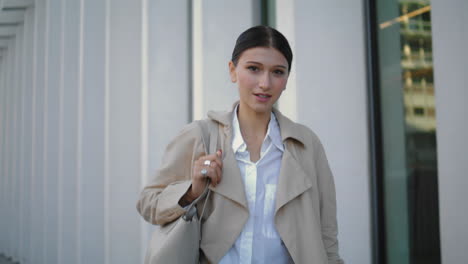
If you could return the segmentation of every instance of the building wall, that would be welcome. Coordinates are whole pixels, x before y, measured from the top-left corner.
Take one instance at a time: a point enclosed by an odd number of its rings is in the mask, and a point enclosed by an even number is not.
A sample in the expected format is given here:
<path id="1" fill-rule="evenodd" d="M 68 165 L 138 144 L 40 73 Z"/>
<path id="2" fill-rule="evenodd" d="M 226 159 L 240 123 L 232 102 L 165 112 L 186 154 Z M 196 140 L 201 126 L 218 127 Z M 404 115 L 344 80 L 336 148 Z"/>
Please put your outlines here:
<path id="1" fill-rule="evenodd" d="M 468 126 L 467 118 L 468 114 L 468 106 L 467 102 L 468 96 L 468 54 L 466 50 L 468 43 L 468 2 L 463 0 L 432 0 L 433 42 L 435 94 L 436 103 L 438 172 L 441 244 L 442 263 L 462 263 L 468 258 L 468 232 L 466 226 L 468 222 L 468 213 L 466 209 L 466 186 L 468 186 L 468 157 L 466 153 L 468 148 L 467 134 Z"/>
<path id="2" fill-rule="evenodd" d="M 284 21 L 281 13 L 277 14 L 277 26 L 279 30 L 285 27 L 287 37 L 290 37 L 294 47 L 293 86 L 292 96 L 288 95 L 290 86 L 284 91 L 285 98 L 280 101 L 280 109 L 287 113 L 292 113 L 296 120 L 309 126 L 319 137 L 324 145 L 335 179 L 337 198 L 340 250 L 343 258 L 349 263 L 371 263 L 370 188 L 369 155 L 366 83 L 364 11 L 363 1 L 300 1 L 278 1 L 282 4 L 289 3 L 289 8 L 281 7 L 284 12 L 293 12 L 292 20 Z"/>
<path id="3" fill-rule="evenodd" d="M 136 212 L 135 205 L 146 171 L 142 151 L 142 101 L 144 89 L 142 74 L 143 60 L 143 1 L 77 1 L 37 0 L 24 11 L 24 21 L 16 29 L 1 57 L 1 160 L 2 213 L 0 228 L 0 252 L 22 263 L 142 263 L 142 249 L 146 244 L 141 235 L 144 225 Z M 6 6 L 12 1 L 2 1 Z"/>

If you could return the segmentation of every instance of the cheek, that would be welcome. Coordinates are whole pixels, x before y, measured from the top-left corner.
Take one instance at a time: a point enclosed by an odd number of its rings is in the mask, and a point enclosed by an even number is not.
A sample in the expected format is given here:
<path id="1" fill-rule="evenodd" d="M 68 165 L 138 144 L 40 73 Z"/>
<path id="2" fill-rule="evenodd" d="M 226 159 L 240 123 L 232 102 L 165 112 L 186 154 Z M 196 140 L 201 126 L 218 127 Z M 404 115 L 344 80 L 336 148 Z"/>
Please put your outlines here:
<path id="1" fill-rule="evenodd" d="M 275 83 L 275 87 L 280 90 L 283 90 L 286 86 L 287 82 L 287 78 L 279 78 L 281 79 L 277 79 Z"/>
<path id="2" fill-rule="evenodd" d="M 254 75 L 244 73 L 240 73 L 239 75 L 238 73 L 238 80 L 239 88 L 247 89 L 254 88 L 257 82 L 257 81 Z"/>

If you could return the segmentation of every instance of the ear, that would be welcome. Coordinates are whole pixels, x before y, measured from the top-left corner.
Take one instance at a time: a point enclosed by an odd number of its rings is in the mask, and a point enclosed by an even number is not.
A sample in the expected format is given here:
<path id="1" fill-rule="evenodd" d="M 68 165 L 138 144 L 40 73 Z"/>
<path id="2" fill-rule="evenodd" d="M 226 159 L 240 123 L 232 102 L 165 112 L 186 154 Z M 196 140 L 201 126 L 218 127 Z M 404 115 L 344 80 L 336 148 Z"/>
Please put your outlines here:
<path id="1" fill-rule="evenodd" d="M 235 83 L 237 82 L 237 80 L 236 67 L 232 61 L 229 61 L 228 65 L 229 69 L 229 71 L 231 79 L 232 82 Z"/>

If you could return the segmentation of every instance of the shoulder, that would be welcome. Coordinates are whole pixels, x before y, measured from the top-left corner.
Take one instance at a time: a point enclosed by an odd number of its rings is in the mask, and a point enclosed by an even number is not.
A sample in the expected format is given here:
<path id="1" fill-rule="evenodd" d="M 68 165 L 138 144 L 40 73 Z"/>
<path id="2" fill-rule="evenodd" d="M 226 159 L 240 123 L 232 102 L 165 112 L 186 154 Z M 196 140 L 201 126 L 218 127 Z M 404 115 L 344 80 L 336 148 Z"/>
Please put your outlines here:
<path id="1" fill-rule="evenodd" d="M 316 133 L 308 126 L 301 123 L 294 122 L 295 128 L 297 131 L 301 136 L 304 141 L 305 144 L 307 144 L 314 143 L 312 144 L 320 143 L 320 140 Z"/>
<path id="2" fill-rule="evenodd" d="M 293 139 L 297 143 L 302 145 L 306 148 L 312 148 L 318 145 L 321 145 L 320 140 L 316 133 L 309 127 L 301 123 L 296 122 L 281 114 L 279 111 L 275 110 L 275 115 L 280 127 L 281 132 L 283 140 L 289 139 Z"/>
<path id="3" fill-rule="evenodd" d="M 318 135 L 308 126 L 301 123 L 295 122 L 283 116 L 281 116 L 282 121 L 280 125 L 285 126 L 281 130 L 284 135 L 282 135 L 283 139 L 292 139 L 293 144 L 295 149 L 300 150 L 301 154 L 307 157 L 313 157 L 317 159 L 325 155 L 324 148 L 320 139 Z"/>
<path id="4" fill-rule="evenodd" d="M 201 131 L 199 123 L 201 121 L 197 120 L 195 121 L 191 121 L 193 122 L 189 123 L 182 127 L 177 136 L 178 137 L 195 137 L 200 135 Z"/>
<path id="5" fill-rule="evenodd" d="M 303 124 L 297 123 L 296 124 L 296 128 L 302 139 L 301 142 L 303 145 L 306 151 L 312 152 L 316 155 L 319 153 L 323 153 L 324 149 L 321 141 L 318 135 L 309 127 Z"/>
<path id="6" fill-rule="evenodd" d="M 197 120 L 187 124 L 184 126 L 182 128 L 172 140 L 169 144 L 168 147 L 169 149 L 183 146 L 192 145 L 200 141 L 201 139 L 202 133 L 201 128 L 199 122 L 201 121 Z"/>
<path id="7" fill-rule="evenodd" d="M 197 120 L 185 125 L 174 139 L 172 143 L 178 145 L 183 144 L 187 144 L 206 141 L 209 137 L 205 136 L 210 134 L 213 130 L 213 127 L 217 125 L 217 122 L 209 118 Z"/>

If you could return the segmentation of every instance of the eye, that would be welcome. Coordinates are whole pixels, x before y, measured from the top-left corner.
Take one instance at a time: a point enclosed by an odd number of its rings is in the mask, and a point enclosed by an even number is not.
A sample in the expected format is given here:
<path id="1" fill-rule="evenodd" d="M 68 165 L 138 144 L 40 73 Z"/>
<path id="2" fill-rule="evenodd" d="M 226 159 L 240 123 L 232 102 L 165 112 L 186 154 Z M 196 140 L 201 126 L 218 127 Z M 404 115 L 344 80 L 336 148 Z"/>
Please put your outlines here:
<path id="1" fill-rule="evenodd" d="M 248 66 L 247 69 L 251 71 L 255 72 L 259 71 L 259 68 L 256 66 Z"/>
<path id="2" fill-rule="evenodd" d="M 279 75 L 283 75 L 286 73 L 282 70 L 276 69 L 278 70 L 274 70 L 274 74 Z"/>

